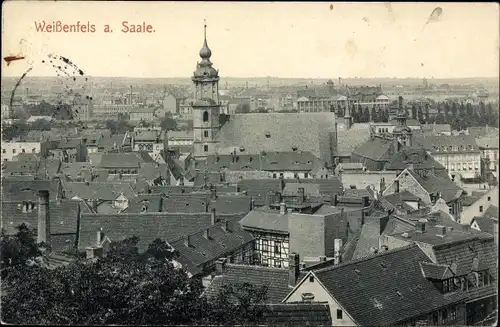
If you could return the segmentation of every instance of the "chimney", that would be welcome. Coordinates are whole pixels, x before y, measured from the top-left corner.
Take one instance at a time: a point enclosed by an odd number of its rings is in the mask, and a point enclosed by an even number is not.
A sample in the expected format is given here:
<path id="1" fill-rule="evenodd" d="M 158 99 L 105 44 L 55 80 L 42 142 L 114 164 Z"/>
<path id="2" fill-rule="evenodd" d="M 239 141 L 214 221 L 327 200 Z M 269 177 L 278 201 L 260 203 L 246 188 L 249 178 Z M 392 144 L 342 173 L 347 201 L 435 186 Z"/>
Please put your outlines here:
<path id="1" fill-rule="evenodd" d="M 221 258 L 216 261 L 216 273 L 219 275 L 223 274 L 226 262 L 227 262 L 227 259 L 225 258 Z"/>
<path id="2" fill-rule="evenodd" d="M 254 210 L 255 208 L 255 201 L 252 197 L 251 201 L 250 210 Z"/>
<path id="3" fill-rule="evenodd" d="M 295 287 L 296 284 L 299 276 L 300 268 L 300 261 L 299 254 L 295 253 L 291 253 L 289 256 L 289 287 Z"/>
<path id="4" fill-rule="evenodd" d="M 286 212 L 286 204 L 283 202 L 281 202 L 280 205 L 280 214 L 282 215 L 286 214 L 287 210 Z"/>
<path id="5" fill-rule="evenodd" d="M 222 229 L 226 232 L 232 232 L 232 227 L 231 222 L 226 220 L 222 226 Z"/>
<path id="6" fill-rule="evenodd" d="M 378 248 L 375 246 L 374 246 L 370 248 L 370 253 L 373 254 L 377 254 L 378 252 Z"/>
<path id="7" fill-rule="evenodd" d="M 215 225 L 216 223 L 216 208 L 211 208 L 211 225 Z"/>
<path id="8" fill-rule="evenodd" d="M 434 164 L 431 169 L 433 175 L 436 175 L 436 170 Z"/>
<path id="9" fill-rule="evenodd" d="M 440 225 L 436 225 L 437 233 L 436 235 L 440 237 L 444 237 L 446 236 L 447 228 L 444 226 Z"/>
<path id="10" fill-rule="evenodd" d="M 367 196 L 363 196 L 362 199 L 362 204 L 363 208 L 365 208 L 369 206 L 369 197 Z"/>
<path id="11" fill-rule="evenodd" d="M 361 209 L 361 225 L 364 225 L 365 221 L 365 210 L 363 209 Z"/>
<path id="12" fill-rule="evenodd" d="M 379 252 L 383 252 L 388 251 L 388 246 L 386 245 L 382 245 L 379 250 Z"/>
<path id="13" fill-rule="evenodd" d="M 400 189 L 400 185 L 399 180 L 395 180 L 394 183 L 395 187 L 395 191 L 393 192 L 398 193 L 399 193 Z"/>
<path id="14" fill-rule="evenodd" d="M 427 220 L 425 219 L 418 219 L 420 220 L 416 222 L 416 231 L 420 233 L 424 233 L 426 229 L 426 224 Z"/>
<path id="15" fill-rule="evenodd" d="M 337 206 L 338 202 L 338 196 L 337 194 L 333 194 L 332 199 L 332 201 L 331 205 L 333 206 Z"/>
<path id="16" fill-rule="evenodd" d="M 304 188 L 298 188 L 298 203 L 301 204 L 304 202 L 305 198 L 305 192 Z"/>
<path id="17" fill-rule="evenodd" d="M 37 243 L 39 244 L 43 242 L 48 249 L 50 250 L 51 243 L 50 224 L 49 198 L 49 191 L 45 190 L 40 190 L 38 193 L 38 215 L 37 238 Z"/>
<path id="18" fill-rule="evenodd" d="M 494 241 L 497 246 L 498 246 L 498 223 L 499 222 L 495 221 L 493 223 L 494 228 L 493 229 Z"/>
<path id="19" fill-rule="evenodd" d="M 385 178 L 381 178 L 380 183 L 380 192 L 382 193 L 385 189 L 386 185 L 385 184 Z"/>
<path id="20" fill-rule="evenodd" d="M 209 228 L 206 228 L 204 232 L 204 235 L 205 239 L 210 240 L 210 235 Z"/>
<path id="21" fill-rule="evenodd" d="M 334 264 L 340 264 L 342 260 L 341 259 L 342 241 L 342 239 L 335 239 L 334 242 Z"/>
<path id="22" fill-rule="evenodd" d="M 216 188 L 214 185 L 211 189 L 211 194 L 212 200 L 216 200 L 217 199 Z"/>
<path id="23" fill-rule="evenodd" d="M 191 238 L 190 235 L 188 235 L 184 237 L 184 244 L 186 247 L 190 247 L 192 246 L 191 242 Z"/>
<path id="24" fill-rule="evenodd" d="M 319 258 L 320 262 L 325 262 L 327 259 L 327 257 L 325 256 L 320 256 Z"/>

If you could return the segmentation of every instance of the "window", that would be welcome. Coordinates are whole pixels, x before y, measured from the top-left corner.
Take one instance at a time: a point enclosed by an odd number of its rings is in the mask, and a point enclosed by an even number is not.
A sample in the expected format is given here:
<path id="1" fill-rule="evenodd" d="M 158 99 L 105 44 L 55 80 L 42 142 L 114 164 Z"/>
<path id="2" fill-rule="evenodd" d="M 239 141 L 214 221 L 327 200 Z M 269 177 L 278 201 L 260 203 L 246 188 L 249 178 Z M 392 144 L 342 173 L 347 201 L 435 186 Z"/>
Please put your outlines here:
<path id="1" fill-rule="evenodd" d="M 6 153 L 6 149 L 2 149 L 2 153 Z"/>
<path id="2" fill-rule="evenodd" d="M 277 255 L 281 255 L 281 242 L 279 241 L 275 241 L 274 244 L 274 254 Z"/>
<path id="3" fill-rule="evenodd" d="M 275 173 L 273 173 L 273 178 L 276 179 L 277 178 L 277 174 Z"/>
<path id="4" fill-rule="evenodd" d="M 22 149 L 22 153 L 25 153 L 25 149 Z"/>
<path id="5" fill-rule="evenodd" d="M 443 287 L 443 293 L 445 293 L 449 291 L 449 287 L 448 280 L 444 280 L 442 283 Z"/>
<path id="6" fill-rule="evenodd" d="M 208 131 L 204 131 L 204 137 L 206 137 L 207 138 L 209 134 Z"/>
<path id="7" fill-rule="evenodd" d="M 454 321 L 456 318 L 456 307 L 452 307 L 450 310 L 450 315 L 449 315 L 451 320 Z"/>
<path id="8" fill-rule="evenodd" d="M 339 320 L 343 319 L 343 313 L 341 309 L 337 309 L 336 316 L 337 314 L 337 319 Z"/>
<path id="9" fill-rule="evenodd" d="M 486 199 L 489 201 L 491 201 L 491 197 L 490 196 Z"/>
<path id="10" fill-rule="evenodd" d="M 483 206 L 480 206 L 479 208 L 479 212 L 483 212 Z"/>
<path id="11" fill-rule="evenodd" d="M 443 309 L 442 314 L 442 319 L 445 323 L 448 319 L 448 313 L 447 309 Z"/>
<path id="12" fill-rule="evenodd" d="M 12 153 L 15 154 L 16 153 L 16 149 L 12 149 Z"/>
<path id="13" fill-rule="evenodd" d="M 208 145 L 204 145 L 204 152 L 208 152 Z"/>
<path id="14" fill-rule="evenodd" d="M 304 178 L 308 178 L 308 176 L 309 178 L 308 173 L 304 173 Z"/>
<path id="15" fill-rule="evenodd" d="M 209 118 L 209 115 L 207 111 L 206 110 L 203 114 L 203 122 L 208 122 Z"/>
<path id="16" fill-rule="evenodd" d="M 313 283 L 314 281 L 314 277 L 315 276 L 311 275 L 309 277 L 309 282 Z"/>

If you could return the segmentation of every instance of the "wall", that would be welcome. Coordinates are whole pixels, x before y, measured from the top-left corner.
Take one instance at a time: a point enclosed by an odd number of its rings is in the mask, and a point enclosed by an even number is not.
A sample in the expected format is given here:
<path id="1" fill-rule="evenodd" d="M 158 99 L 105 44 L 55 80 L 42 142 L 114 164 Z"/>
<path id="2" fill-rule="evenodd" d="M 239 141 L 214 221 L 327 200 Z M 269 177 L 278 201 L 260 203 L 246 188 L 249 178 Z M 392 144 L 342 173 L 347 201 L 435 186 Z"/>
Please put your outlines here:
<path id="1" fill-rule="evenodd" d="M 264 171 L 229 171 L 229 170 L 225 172 L 225 181 L 229 183 L 238 183 L 239 180 L 244 179 L 269 179 L 269 173 Z"/>
<path id="2" fill-rule="evenodd" d="M 416 196 L 422 200 L 425 204 L 430 205 L 431 201 L 430 197 L 427 191 L 415 180 L 411 174 L 404 171 L 394 180 L 399 180 L 399 192 L 407 190 L 412 194 Z M 394 182 L 387 187 L 387 188 L 383 193 L 383 195 L 395 194 L 395 184 Z"/>
<path id="3" fill-rule="evenodd" d="M 499 203 L 498 196 L 499 196 L 498 187 L 496 187 L 491 190 L 485 194 L 474 203 L 470 207 L 464 208 L 460 215 L 462 225 L 463 224 L 470 225 L 472 219 L 476 216 L 483 216 L 489 206 L 493 205 L 498 207 Z M 481 213 L 480 209 L 481 205 L 483 207 L 483 211 Z"/>
<path id="4" fill-rule="evenodd" d="M 386 187 L 390 185 L 395 179 L 397 177 L 396 172 L 391 171 L 373 172 L 367 172 L 369 171 L 361 172 L 347 172 L 345 171 L 340 174 L 339 178 L 341 179 L 342 183 L 346 189 L 350 187 L 350 185 L 355 185 L 357 189 L 366 189 L 367 186 L 370 186 L 376 190 L 380 192 L 380 182 L 381 178 L 384 178 Z"/>
<path id="5" fill-rule="evenodd" d="M 290 251 L 298 253 L 301 258 L 308 257 L 317 257 L 325 255 L 327 243 L 325 236 L 325 231 L 326 229 L 325 224 L 327 224 L 325 216 L 315 215 L 311 215 L 296 213 L 288 214 L 288 228 L 290 235 Z"/>
<path id="6" fill-rule="evenodd" d="M 1 144 L 2 152 L 2 156 L 1 154 L 2 161 L 12 161 L 14 156 L 24 151 L 26 153 L 41 153 L 46 154 L 49 148 L 49 144 L 45 142 L 2 142 Z"/>
<path id="7" fill-rule="evenodd" d="M 475 153 L 470 152 L 464 153 L 433 152 L 429 154 L 435 159 L 435 160 L 441 164 L 448 170 L 451 179 L 453 175 L 456 178 L 461 175 L 465 178 L 473 178 L 476 173 L 481 175 L 481 160 L 479 152 Z"/>
<path id="8" fill-rule="evenodd" d="M 348 314 L 339 304 L 324 288 L 318 281 L 316 277 L 314 278 L 314 282 L 310 282 L 308 275 L 304 280 L 289 296 L 286 300 L 285 303 L 302 301 L 302 293 L 310 293 L 314 294 L 314 301 L 328 302 L 330 309 L 332 320 L 332 326 L 358 326 L 351 318 Z M 337 319 L 337 310 L 343 310 L 343 319 Z"/>

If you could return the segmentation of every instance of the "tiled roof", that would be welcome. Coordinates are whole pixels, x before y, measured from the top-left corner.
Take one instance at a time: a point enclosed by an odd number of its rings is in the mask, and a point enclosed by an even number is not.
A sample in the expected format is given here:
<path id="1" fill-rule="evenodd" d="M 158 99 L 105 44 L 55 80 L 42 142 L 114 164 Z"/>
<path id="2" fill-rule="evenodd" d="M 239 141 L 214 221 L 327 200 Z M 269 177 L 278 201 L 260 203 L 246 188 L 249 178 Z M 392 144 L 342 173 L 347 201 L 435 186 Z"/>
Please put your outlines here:
<path id="1" fill-rule="evenodd" d="M 363 144 L 370 139 L 370 125 L 367 123 L 356 123 L 352 125 L 348 130 L 343 123 L 337 123 L 337 146 L 335 155 L 340 156 L 350 156 L 354 150 Z"/>
<path id="2" fill-rule="evenodd" d="M 299 326 L 332 326 L 332 319 L 328 303 L 324 302 L 325 303 L 318 302 L 314 303 L 298 302 L 293 303 L 271 304 L 266 306 L 266 310 L 264 312 L 263 324 L 271 326 L 288 326 L 292 327 Z"/>
<path id="3" fill-rule="evenodd" d="M 370 159 L 376 161 L 388 162 L 391 158 L 394 152 L 394 141 L 392 140 L 379 137 L 371 138 L 358 147 L 353 150 L 353 154 L 363 158 Z"/>
<path id="4" fill-rule="evenodd" d="M 156 193 L 158 194 L 162 193 L 166 195 L 173 194 L 179 194 L 184 193 L 182 192 L 189 193 L 194 192 L 194 191 L 199 189 L 199 187 L 185 186 L 163 186 L 157 185 L 159 186 L 152 186 L 151 189 L 152 193 Z"/>
<path id="5" fill-rule="evenodd" d="M 21 201 L 26 200 L 37 201 L 38 197 L 38 191 L 43 190 L 48 190 L 49 192 L 50 200 L 52 201 L 57 199 L 58 193 L 60 186 L 60 182 L 57 180 L 42 180 L 22 181 L 2 180 L 2 201 Z"/>
<path id="6" fill-rule="evenodd" d="M 366 189 L 353 189 L 346 188 L 343 192 L 343 196 L 348 197 L 358 198 L 367 197 L 371 200 L 369 201 L 373 200 L 373 194 L 369 191 Z"/>
<path id="7" fill-rule="evenodd" d="M 374 224 L 368 224 L 366 223 L 362 225 L 360 234 L 351 260 L 354 260 L 373 255 L 371 251 L 373 247 L 378 249 L 379 245 L 380 228 Z"/>
<path id="8" fill-rule="evenodd" d="M 442 245 L 433 247 L 434 255 L 438 264 L 444 264 L 449 265 L 456 264 L 456 268 L 455 275 L 460 276 L 468 274 L 473 270 L 474 262 L 474 258 L 478 258 L 478 268 L 479 270 L 488 268 L 493 278 L 492 284 L 484 287 L 468 289 L 467 293 L 469 300 L 481 298 L 497 294 L 496 284 L 497 286 L 498 270 L 497 264 L 498 256 L 498 246 L 494 243 L 492 235 L 490 238 L 477 239 L 453 244 Z"/>
<path id="9" fill-rule="evenodd" d="M 285 185 L 290 182 L 294 183 L 309 184 L 315 184 L 319 185 L 319 191 L 322 196 L 329 198 L 335 194 L 341 194 L 343 189 L 342 183 L 337 176 L 333 176 L 326 179 L 293 179 L 291 180 L 285 179 Z"/>
<path id="10" fill-rule="evenodd" d="M 261 170 L 261 163 L 259 154 L 248 154 L 242 153 L 238 151 L 237 155 L 227 154 L 209 155 L 206 162 L 208 171 L 211 172 L 218 172 L 224 169 L 240 171 L 243 170 Z"/>
<path id="11" fill-rule="evenodd" d="M 429 279 L 442 280 L 450 273 L 449 266 L 445 265 L 441 265 L 428 262 L 420 262 L 421 269 L 424 276 L 425 277 Z"/>
<path id="12" fill-rule="evenodd" d="M 480 231 L 491 234 L 493 234 L 495 228 L 498 228 L 498 219 L 496 219 L 484 216 L 480 216 L 478 217 L 474 217 L 472 221 L 471 220 L 471 225 L 475 222 L 476 222 L 480 229 Z"/>
<path id="13" fill-rule="evenodd" d="M 321 164 L 320 160 L 310 152 L 302 150 L 303 151 L 289 152 L 265 152 L 260 154 L 261 166 L 261 170 L 268 171 L 311 171 L 325 166 Z"/>
<path id="14" fill-rule="evenodd" d="M 51 234 L 76 234 L 77 230 L 77 222 L 79 211 L 79 201 L 71 200 L 64 200 L 59 204 L 56 202 L 49 202 Z M 38 213 L 38 208 L 31 212 L 22 212 L 22 202 L 12 202 L 2 201 L 2 228 L 4 228 L 8 234 L 17 233 L 16 227 L 24 223 L 29 224 L 32 229 L 37 229 Z"/>
<path id="15" fill-rule="evenodd" d="M 179 254 L 184 260 L 189 262 L 190 264 L 199 268 L 205 263 L 210 262 L 233 252 L 244 246 L 248 243 L 254 240 L 253 236 L 249 233 L 243 230 L 237 221 L 231 221 L 231 230 L 225 231 L 220 224 L 210 226 L 200 231 L 189 234 L 189 246 L 185 245 L 184 238 L 187 234 L 176 240 L 168 240 L 170 245 L 177 250 Z M 209 240 L 204 235 L 208 229 Z"/>
<path id="16" fill-rule="evenodd" d="M 129 199 L 135 197 L 135 192 L 129 183 L 120 183 L 82 182 L 64 182 L 63 185 L 66 196 L 71 198 L 75 196 L 85 200 L 114 200 L 122 193 Z"/>
<path id="17" fill-rule="evenodd" d="M 31 175 L 7 175 L 3 174 L 2 179 L 2 180 L 7 179 L 5 180 L 16 181 L 31 181 L 35 180 L 35 176 Z"/>
<path id="18" fill-rule="evenodd" d="M 357 324 L 364 326 L 373 326 L 392 325 L 405 320 L 419 316 L 459 301 L 463 298 L 463 294 L 459 293 L 442 294 L 435 286 L 422 275 L 419 263 L 431 261 L 415 244 L 410 246 L 383 252 L 377 255 L 335 266 L 318 270 L 313 272 L 329 292 Z"/>
<path id="19" fill-rule="evenodd" d="M 143 195 L 141 194 L 136 197 L 131 199 L 128 206 L 122 213 L 132 213 L 153 212 L 162 212 L 162 208 L 163 198 L 159 195 Z"/>
<path id="20" fill-rule="evenodd" d="M 386 210 L 393 209 L 397 210 L 402 213 L 408 213 L 414 211 L 414 208 L 407 204 L 406 203 L 404 197 L 400 194 L 402 193 L 394 193 L 386 196 L 380 197 L 381 203 L 384 207 Z"/>
<path id="21" fill-rule="evenodd" d="M 229 121 L 221 129 L 217 137 L 221 149 L 232 147 L 237 148 L 243 147 L 246 153 L 259 153 L 262 151 L 271 152 L 275 151 L 280 152 L 292 151 L 295 147 L 299 151 L 309 151 L 315 156 L 329 163 L 332 157 L 330 143 L 330 132 L 334 132 L 335 113 L 270 113 L 268 114 L 240 114 L 232 115 Z"/>
<path id="22" fill-rule="evenodd" d="M 127 214 L 112 214 L 108 215 L 94 214 L 83 214 L 80 222 L 79 241 L 79 248 L 82 249 L 95 243 L 96 233 L 102 228 L 105 236 L 109 237 L 111 241 L 119 241 L 129 237 L 136 236 L 140 238 L 138 246 L 141 251 L 146 249 L 151 242 L 158 238 L 168 241 L 176 240 L 184 236 L 210 226 L 211 222 L 211 213 L 180 213 L 164 212 L 162 213 L 147 213 L 139 214 L 135 213 Z M 223 215 L 219 215 L 221 221 L 237 219 L 243 215 Z"/>
<path id="23" fill-rule="evenodd" d="M 163 212 L 176 212 L 197 213 L 208 212 L 208 208 L 209 204 L 208 194 L 204 193 L 186 193 L 182 194 L 171 194 L 166 197 L 163 201 Z"/>
<path id="24" fill-rule="evenodd" d="M 455 229 L 446 228 L 446 235 L 442 236 L 438 234 L 442 231 L 441 230 L 440 226 L 434 225 L 436 226 L 426 226 L 425 232 L 419 232 L 415 230 L 406 231 L 405 237 L 398 233 L 394 233 L 393 236 L 408 242 L 414 241 L 432 245 L 438 245 L 451 244 L 457 242 L 478 239 L 490 238 L 492 235 L 469 229 L 465 230 Z"/>
<path id="25" fill-rule="evenodd" d="M 414 142 L 433 152 L 437 151 L 444 152 L 442 151 L 451 152 L 479 152 L 478 146 L 477 146 L 475 138 L 469 135 L 441 135 L 437 136 L 418 136 L 414 138 Z M 456 150 L 448 148 L 452 146 L 458 148 Z"/>
<path id="26" fill-rule="evenodd" d="M 497 206 L 491 205 L 490 205 L 486 211 L 484 215 L 485 216 L 492 218 L 499 218 L 499 208 Z"/>
<path id="27" fill-rule="evenodd" d="M 499 142 L 498 135 L 496 136 L 488 136 L 476 138 L 476 144 L 477 144 L 479 148 L 486 149 L 490 148 L 493 149 L 499 149 Z"/>
<path id="28" fill-rule="evenodd" d="M 212 296 L 218 293 L 221 288 L 225 285 L 232 285 L 244 283 L 248 283 L 257 286 L 267 286 L 267 303 L 278 303 L 282 301 L 291 290 L 288 285 L 289 281 L 289 273 L 288 269 L 279 268 L 248 265 L 230 264 L 226 263 L 222 275 L 215 276 L 210 285 L 204 293 L 208 296 Z M 305 277 L 305 273 L 301 273 L 298 280 L 300 280 Z"/>
<path id="29" fill-rule="evenodd" d="M 56 147 L 58 149 L 74 149 L 82 145 L 82 139 L 80 138 L 62 138 L 58 143 Z"/>
<path id="30" fill-rule="evenodd" d="M 242 212 L 246 213 L 250 211 L 251 203 L 251 197 L 242 195 L 227 195 L 221 194 L 217 196 L 215 201 L 211 200 L 209 207 L 209 211 L 212 207 L 216 209 L 216 213 L 237 213 Z"/>
<path id="31" fill-rule="evenodd" d="M 135 153 L 104 153 L 101 158 L 99 166 L 103 168 L 139 168 L 141 163 L 145 161 Z"/>
<path id="32" fill-rule="evenodd" d="M 238 182 L 238 186 L 240 191 L 246 191 L 248 195 L 252 197 L 255 201 L 256 205 L 261 206 L 266 203 L 266 195 L 270 192 L 282 192 L 282 181 L 279 179 L 273 179 L 253 180 L 248 180 L 242 180 Z"/>
<path id="33" fill-rule="evenodd" d="M 273 231 L 279 233 L 284 233 L 288 234 L 289 231 L 288 226 L 288 213 L 282 215 L 279 210 L 275 210 L 262 208 L 257 208 L 247 214 L 240 222 L 241 226 L 250 229 L 264 230 L 269 231 Z"/>
<path id="34" fill-rule="evenodd" d="M 443 178 L 430 173 L 421 176 L 421 175 L 412 170 L 408 169 L 407 170 L 426 191 L 430 194 L 440 192 L 443 200 L 449 202 L 458 198 L 462 195 L 464 191 L 459 187 L 455 183 L 449 179 Z"/>
<path id="35" fill-rule="evenodd" d="M 283 191 L 283 195 L 286 196 L 297 196 L 298 194 L 298 189 L 303 187 L 304 191 L 304 195 L 307 197 L 311 196 L 318 197 L 320 196 L 320 188 L 319 184 L 305 183 L 295 183 L 289 182 L 285 184 L 285 187 Z"/>
<path id="36" fill-rule="evenodd" d="M 412 165 L 414 169 L 431 169 L 433 168 L 437 171 L 446 169 L 442 164 L 435 160 L 432 156 L 428 155 L 424 148 L 408 147 L 403 147 L 400 151 L 392 155 L 385 167 L 386 170 L 402 170 L 408 167 L 408 165 Z"/>

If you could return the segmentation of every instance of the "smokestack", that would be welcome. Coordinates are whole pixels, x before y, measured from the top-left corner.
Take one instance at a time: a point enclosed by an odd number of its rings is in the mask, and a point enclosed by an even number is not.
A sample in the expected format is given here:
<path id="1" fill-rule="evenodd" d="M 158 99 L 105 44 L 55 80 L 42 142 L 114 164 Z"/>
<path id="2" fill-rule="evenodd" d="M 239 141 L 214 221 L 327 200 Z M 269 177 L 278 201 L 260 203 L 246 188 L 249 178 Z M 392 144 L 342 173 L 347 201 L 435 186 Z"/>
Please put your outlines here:
<path id="1" fill-rule="evenodd" d="M 216 223 L 216 208 L 211 208 L 211 225 L 215 225 Z"/>
<path id="2" fill-rule="evenodd" d="M 286 214 L 286 205 L 283 201 L 281 204 L 280 202 L 280 214 L 282 215 Z"/>
<path id="3" fill-rule="evenodd" d="M 399 180 L 395 180 L 394 182 L 395 188 L 395 193 L 399 193 L 400 189 Z"/>
<path id="4" fill-rule="evenodd" d="M 334 264 L 340 264 L 342 260 L 341 259 L 342 240 L 343 239 L 335 239 L 334 242 Z"/>
<path id="5" fill-rule="evenodd" d="M 300 270 L 300 261 L 299 254 L 295 253 L 291 253 L 289 256 L 289 287 L 295 287 L 296 284 L 299 276 Z"/>
<path id="6" fill-rule="evenodd" d="M 40 190 L 38 193 L 38 214 L 37 243 L 39 244 L 43 242 L 50 251 L 51 242 L 50 225 L 49 198 L 49 190 Z"/>
<path id="7" fill-rule="evenodd" d="M 298 188 L 298 203 L 301 204 L 304 202 L 305 198 L 305 192 L 304 188 Z"/>

